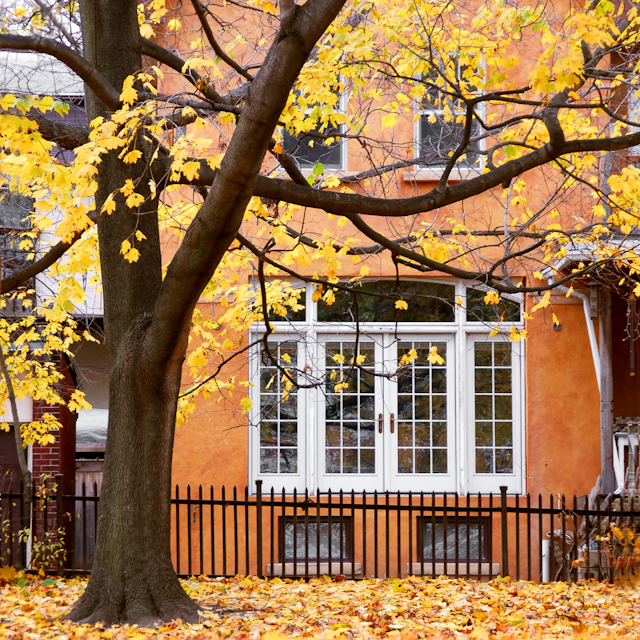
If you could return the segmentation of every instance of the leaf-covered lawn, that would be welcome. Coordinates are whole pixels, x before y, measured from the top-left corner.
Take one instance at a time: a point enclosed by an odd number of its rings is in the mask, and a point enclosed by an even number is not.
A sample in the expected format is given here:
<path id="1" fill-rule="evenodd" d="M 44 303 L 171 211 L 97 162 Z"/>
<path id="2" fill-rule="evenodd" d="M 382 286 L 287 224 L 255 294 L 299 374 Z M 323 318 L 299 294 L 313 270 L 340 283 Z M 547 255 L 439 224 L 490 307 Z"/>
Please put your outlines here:
<path id="1" fill-rule="evenodd" d="M 405 580 L 334 581 L 321 579 L 304 582 L 250 578 L 212 579 L 201 577 L 184 581 L 185 588 L 202 606 L 202 624 L 190 626 L 174 624 L 154 630 L 125 627 L 106 630 L 99 627 L 73 626 L 59 619 L 84 590 L 86 581 L 31 578 L 6 581 L 0 589 L 0 638 L 31 639 L 43 638 L 97 640 L 104 638 L 191 637 L 197 638 L 236 637 L 250 640 L 268 634 L 264 640 L 288 636 L 316 636 L 328 639 L 340 638 L 395 637 L 401 640 L 438 636 L 458 638 L 539 638 L 583 635 L 591 637 L 637 637 L 640 632 L 640 590 L 592 582 L 569 585 L 558 583 L 544 585 L 500 579 L 483 583 L 449 579 L 410 578 Z"/>

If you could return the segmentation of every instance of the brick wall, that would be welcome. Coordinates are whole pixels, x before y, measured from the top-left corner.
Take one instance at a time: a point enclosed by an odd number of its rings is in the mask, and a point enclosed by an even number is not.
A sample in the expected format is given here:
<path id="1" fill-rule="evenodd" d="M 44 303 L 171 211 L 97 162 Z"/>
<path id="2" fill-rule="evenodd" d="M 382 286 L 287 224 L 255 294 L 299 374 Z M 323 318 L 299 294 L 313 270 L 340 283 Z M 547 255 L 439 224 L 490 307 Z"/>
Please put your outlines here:
<path id="1" fill-rule="evenodd" d="M 33 401 L 33 419 L 38 420 L 45 412 L 55 415 L 62 425 L 62 429 L 54 433 L 55 441 L 48 445 L 34 445 L 32 449 L 32 469 L 33 481 L 37 485 L 42 474 L 49 476 L 47 483 L 48 492 L 52 491 L 56 475 L 62 474 L 62 488 L 64 493 L 73 495 L 75 484 L 76 426 L 76 415 L 65 406 L 47 405 L 41 401 Z M 59 393 L 66 401 L 75 387 L 75 383 L 66 357 L 60 357 L 57 364 L 64 377 L 59 384 Z M 54 531 L 57 526 L 57 510 L 55 498 L 47 503 L 46 516 L 46 531 Z M 45 512 L 36 504 L 34 528 L 37 537 L 41 537 L 45 527 Z M 63 520 L 67 540 L 73 540 L 73 519 L 71 515 L 73 505 L 65 503 L 65 511 L 69 513 Z M 72 548 L 68 548 L 67 564 L 71 561 Z"/>
<path id="2" fill-rule="evenodd" d="M 76 414 L 68 410 L 66 406 L 47 405 L 40 401 L 34 401 L 33 410 L 33 418 L 37 421 L 45 412 L 55 415 L 62 425 L 62 429 L 54 434 L 55 442 L 49 445 L 33 445 L 33 461 L 32 472 L 35 481 L 43 474 L 51 476 L 62 474 L 63 478 L 63 492 L 71 493 L 75 484 L 76 424 Z M 71 391 L 75 386 L 70 367 L 66 357 L 61 356 L 57 364 L 64 377 L 60 384 L 60 391 L 63 398 L 68 399 Z M 53 477 L 49 482 L 54 483 Z"/>

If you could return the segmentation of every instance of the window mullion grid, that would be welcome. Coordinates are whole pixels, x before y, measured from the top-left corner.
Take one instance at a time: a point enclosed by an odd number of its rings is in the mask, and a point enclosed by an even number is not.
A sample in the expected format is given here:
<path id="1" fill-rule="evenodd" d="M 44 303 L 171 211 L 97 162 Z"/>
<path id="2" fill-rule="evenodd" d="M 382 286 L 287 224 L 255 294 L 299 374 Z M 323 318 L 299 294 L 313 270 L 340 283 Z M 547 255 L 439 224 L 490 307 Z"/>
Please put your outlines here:
<path id="1" fill-rule="evenodd" d="M 492 341 L 488 343 L 474 342 L 474 382 L 475 412 L 474 419 L 475 435 L 476 473 L 493 475 L 513 472 L 514 438 L 513 399 L 513 367 L 511 342 Z M 478 346 L 490 347 L 490 361 L 478 364 Z M 497 358 L 503 351 L 508 354 L 508 361 L 497 362 Z M 490 407 L 491 416 L 481 414 Z M 479 460 L 484 460 L 482 469 L 478 469 Z M 503 380 L 498 385 L 498 375 L 500 371 Z M 482 390 L 478 390 L 478 381 Z M 497 432 L 500 424 L 501 433 Z M 489 435 L 490 441 L 486 441 Z M 490 387 L 486 386 L 490 382 Z"/>

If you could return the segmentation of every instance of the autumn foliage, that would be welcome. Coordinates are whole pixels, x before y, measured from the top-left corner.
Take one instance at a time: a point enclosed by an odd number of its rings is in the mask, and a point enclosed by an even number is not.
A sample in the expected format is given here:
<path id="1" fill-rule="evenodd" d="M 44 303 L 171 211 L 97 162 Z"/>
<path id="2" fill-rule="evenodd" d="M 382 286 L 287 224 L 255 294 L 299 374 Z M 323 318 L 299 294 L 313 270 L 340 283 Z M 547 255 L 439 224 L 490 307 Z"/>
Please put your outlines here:
<path id="1" fill-rule="evenodd" d="M 516 638 L 585 637 L 593 638 L 634 637 L 640 618 L 640 591 L 597 582 L 539 584 L 499 578 L 490 582 L 473 582 L 443 578 L 434 579 L 413 577 L 403 580 L 375 580 L 313 579 L 308 582 L 276 579 L 266 580 L 251 577 L 219 578 L 194 577 L 182 583 L 185 589 L 199 604 L 202 616 L 199 624 L 185 625 L 178 621 L 153 630 L 129 626 L 105 629 L 101 626 L 73 626 L 59 619 L 84 589 L 86 581 L 26 576 L 5 568 L 0 574 L 0 638 L 59 638 L 97 640 L 104 638 L 141 640 L 145 638 L 233 638 L 274 640 L 293 637 L 320 638 L 327 640 L 354 638 L 396 638 L 400 640 L 416 640 L 420 638 Z"/>

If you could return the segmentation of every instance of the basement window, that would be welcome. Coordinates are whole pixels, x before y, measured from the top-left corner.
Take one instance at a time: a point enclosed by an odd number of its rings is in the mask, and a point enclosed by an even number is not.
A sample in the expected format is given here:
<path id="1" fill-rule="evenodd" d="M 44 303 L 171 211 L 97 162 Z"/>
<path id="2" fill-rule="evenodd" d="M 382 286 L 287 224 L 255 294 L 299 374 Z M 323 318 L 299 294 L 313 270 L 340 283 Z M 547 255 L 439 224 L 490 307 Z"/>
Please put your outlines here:
<path id="1" fill-rule="evenodd" d="M 488 561 L 491 531 L 489 518 L 470 517 L 468 522 L 466 516 L 460 516 L 456 524 L 455 520 L 447 519 L 446 524 L 442 517 L 431 518 L 427 517 L 421 518 L 421 524 L 418 528 L 418 549 L 422 551 L 422 558 L 423 562 L 446 561 L 451 562 L 457 560 L 463 562 L 468 561 Z"/>
<path id="2" fill-rule="evenodd" d="M 341 521 L 339 516 L 333 517 L 330 523 L 327 517 L 320 518 L 299 516 L 294 522 L 293 516 L 280 517 L 279 525 L 280 537 L 280 545 L 279 556 L 281 562 L 307 561 L 351 561 L 353 557 L 353 534 L 352 518 L 343 516 Z"/>

